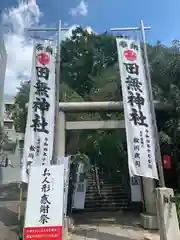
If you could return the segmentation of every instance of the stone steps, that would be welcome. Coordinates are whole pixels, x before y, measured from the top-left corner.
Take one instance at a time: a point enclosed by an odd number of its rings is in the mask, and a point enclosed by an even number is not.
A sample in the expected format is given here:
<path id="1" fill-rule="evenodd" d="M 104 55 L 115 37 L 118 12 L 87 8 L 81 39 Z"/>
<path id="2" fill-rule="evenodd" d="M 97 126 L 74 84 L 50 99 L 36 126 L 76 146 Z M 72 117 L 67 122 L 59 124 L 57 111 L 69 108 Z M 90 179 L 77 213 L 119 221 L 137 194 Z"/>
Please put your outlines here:
<path id="1" fill-rule="evenodd" d="M 102 174 L 99 175 L 100 189 L 101 196 L 99 196 L 99 194 L 94 176 L 92 174 L 88 176 L 88 186 L 86 194 L 85 205 L 85 211 L 103 211 L 108 210 L 106 211 L 126 209 L 129 207 L 130 201 L 130 190 L 128 185 L 124 183 L 123 178 L 117 175 L 116 176 L 112 176 L 111 178 L 105 174 L 100 173 Z"/>

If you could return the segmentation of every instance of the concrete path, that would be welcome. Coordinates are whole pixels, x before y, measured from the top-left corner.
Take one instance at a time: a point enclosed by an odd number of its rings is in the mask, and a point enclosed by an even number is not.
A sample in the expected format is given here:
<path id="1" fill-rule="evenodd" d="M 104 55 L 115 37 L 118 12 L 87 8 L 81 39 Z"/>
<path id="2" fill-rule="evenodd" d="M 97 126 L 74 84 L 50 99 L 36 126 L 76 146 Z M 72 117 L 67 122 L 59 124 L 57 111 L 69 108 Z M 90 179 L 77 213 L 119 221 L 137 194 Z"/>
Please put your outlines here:
<path id="1" fill-rule="evenodd" d="M 19 224 L 18 217 L 19 197 L 19 185 L 20 184 L 16 183 L 5 184 L 0 186 L 0 240 L 18 240 Z M 21 205 L 21 212 L 22 216 L 24 214 L 25 206 L 25 202 L 23 201 Z M 25 199 L 26 195 L 26 185 L 22 185 L 23 189 L 23 196 Z"/>
<path id="2" fill-rule="evenodd" d="M 18 234 L 17 234 L 19 226 L 18 217 L 18 201 L 6 201 L 4 202 L 0 201 L 0 240 L 17 240 L 18 238 Z"/>
<path id="3" fill-rule="evenodd" d="M 139 225 L 139 217 L 138 215 L 126 212 L 110 212 L 106 213 L 86 213 L 78 214 L 74 215 L 75 227 L 71 236 L 71 240 L 160 240 L 159 234 L 155 231 L 149 232 L 142 229 Z"/>

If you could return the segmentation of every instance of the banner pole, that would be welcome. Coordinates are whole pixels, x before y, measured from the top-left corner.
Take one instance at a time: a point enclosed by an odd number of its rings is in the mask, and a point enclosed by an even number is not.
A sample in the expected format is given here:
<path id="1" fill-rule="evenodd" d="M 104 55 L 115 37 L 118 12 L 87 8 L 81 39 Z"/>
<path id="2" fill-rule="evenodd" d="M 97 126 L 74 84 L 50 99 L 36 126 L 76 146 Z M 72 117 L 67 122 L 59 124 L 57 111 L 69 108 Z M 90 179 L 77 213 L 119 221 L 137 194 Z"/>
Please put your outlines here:
<path id="1" fill-rule="evenodd" d="M 155 146 L 156 160 L 159 173 L 159 184 L 161 187 L 165 187 L 165 183 L 164 176 L 163 168 L 162 164 L 160 147 L 159 140 L 159 136 L 157 127 L 156 118 L 155 112 L 153 104 L 153 98 L 151 80 L 151 76 L 149 68 L 148 54 L 147 49 L 145 34 L 145 29 L 144 24 L 142 19 L 141 21 L 141 31 L 143 44 L 144 56 L 144 61 L 146 73 L 148 90 L 149 95 L 150 105 L 152 116 L 152 123 L 154 127 L 154 134 Z"/>
<path id="2" fill-rule="evenodd" d="M 56 104 L 55 121 L 55 127 L 54 144 L 54 156 L 53 163 L 56 164 L 57 164 L 57 160 L 58 156 L 57 156 L 59 145 L 60 144 L 57 139 L 58 139 L 59 129 L 58 123 L 59 117 L 59 109 L 60 91 L 60 74 L 61 56 L 61 21 L 59 21 L 58 32 L 57 44 L 56 63 L 56 71 L 55 75 L 56 81 Z"/>
<path id="3" fill-rule="evenodd" d="M 22 211 L 21 213 L 22 199 L 22 184 L 20 181 L 19 186 L 19 198 L 18 211 L 18 215 L 19 229 L 19 237 L 22 237 L 21 220 Z"/>
<path id="4" fill-rule="evenodd" d="M 56 70 L 56 81 L 57 93 L 56 100 L 57 114 L 59 111 L 59 106 L 60 92 L 59 94 L 60 88 L 60 71 L 61 55 L 61 27 L 62 29 L 61 24 L 61 19 L 59 22 L 58 30 L 58 34 L 57 49 L 57 55 Z"/>

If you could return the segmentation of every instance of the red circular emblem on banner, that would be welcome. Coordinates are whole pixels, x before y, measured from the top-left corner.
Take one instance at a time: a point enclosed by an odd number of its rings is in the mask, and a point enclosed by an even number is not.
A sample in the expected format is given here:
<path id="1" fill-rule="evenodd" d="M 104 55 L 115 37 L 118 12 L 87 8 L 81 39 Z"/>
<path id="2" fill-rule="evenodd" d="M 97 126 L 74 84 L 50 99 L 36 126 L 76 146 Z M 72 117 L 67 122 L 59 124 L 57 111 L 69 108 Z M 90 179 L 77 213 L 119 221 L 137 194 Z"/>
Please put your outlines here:
<path id="1" fill-rule="evenodd" d="M 41 53 L 37 55 L 37 58 L 40 63 L 40 64 L 47 65 L 49 63 L 50 59 L 48 54 L 44 53 Z"/>
<path id="2" fill-rule="evenodd" d="M 127 50 L 125 51 L 124 52 L 124 56 L 127 60 L 131 61 L 135 61 L 137 57 L 135 52 L 131 50 Z"/>

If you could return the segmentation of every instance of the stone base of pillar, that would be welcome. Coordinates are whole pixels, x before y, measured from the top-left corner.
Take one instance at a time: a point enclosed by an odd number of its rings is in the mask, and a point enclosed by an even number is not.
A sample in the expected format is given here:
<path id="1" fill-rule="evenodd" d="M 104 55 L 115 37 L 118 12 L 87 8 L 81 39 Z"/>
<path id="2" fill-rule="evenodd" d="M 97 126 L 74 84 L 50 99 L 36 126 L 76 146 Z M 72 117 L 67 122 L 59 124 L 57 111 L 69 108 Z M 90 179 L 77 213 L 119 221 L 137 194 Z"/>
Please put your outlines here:
<path id="1" fill-rule="evenodd" d="M 141 226 L 145 229 L 152 230 L 159 230 L 159 226 L 157 216 L 155 215 L 150 215 L 146 213 L 141 213 L 140 216 L 140 222 Z"/>
<path id="2" fill-rule="evenodd" d="M 64 222 L 63 235 L 63 240 L 68 240 L 69 238 L 69 233 L 73 230 L 74 226 L 74 222 L 72 218 L 67 216 L 67 217 L 64 218 Z"/>
<path id="3" fill-rule="evenodd" d="M 174 193 L 173 189 L 167 188 L 157 188 L 157 207 L 159 220 L 160 232 L 161 239 L 165 239 L 169 240 L 174 239 L 180 239 L 180 232 L 178 220 L 177 211 L 174 197 Z"/>
<path id="4" fill-rule="evenodd" d="M 68 234 L 68 229 L 67 228 L 63 228 L 62 240 L 68 240 L 69 239 Z"/>
<path id="5" fill-rule="evenodd" d="M 74 222 L 72 218 L 68 216 L 64 218 L 64 228 L 66 228 L 70 231 L 73 230 L 74 226 Z"/>
<path id="6" fill-rule="evenodd" d="M 63 234 L 62 240 L 63 239 L 64 240 L 68 240 L 68 236 L 69 222 L 69 217 L 65 217 L 64 220 Z"/>

